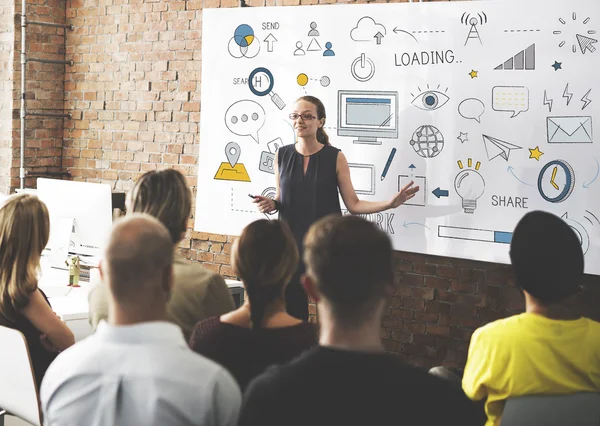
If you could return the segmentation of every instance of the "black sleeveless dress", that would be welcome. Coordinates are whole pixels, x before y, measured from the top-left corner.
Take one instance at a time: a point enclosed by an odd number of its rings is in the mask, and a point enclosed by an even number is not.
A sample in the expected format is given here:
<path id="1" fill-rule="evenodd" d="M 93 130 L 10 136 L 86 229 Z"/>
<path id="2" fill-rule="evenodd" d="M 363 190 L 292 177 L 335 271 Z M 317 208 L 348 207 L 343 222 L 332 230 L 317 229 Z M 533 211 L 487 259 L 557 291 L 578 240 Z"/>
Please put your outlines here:
<path id="1" fill-rule="evenodd" d="M 341 215 L 341 210 L 338 191 L 337 172 L 337 157 L 340 150 L 329 145 L 325 145 L 321 150 L 310 156 L 309 164 L 305 175 L 303 168 L 303 155 L 297 152 L 294 145 L 286 145 L 278 149 L 278 161 L 280 184 L 280 196 L 281 210 L 278 217 L 289 225 L 297 243 L 301 258 L 298 268 L 286 290 L 286 306 L 288 314 L 303 320 L 308 320 L 308 302 L 307 297 L 300 283 L 300 278 L 305 269 L 302 261 L 303 245 L 303 239 L 309 228 L 314 222 L 323 217 L 333 213 Z"/>
<path id="2" fill-rule="evenodd" d="M 40 332 L 23 314 L 18 313 L 14 322 L 8 322 L 5 320 L 0 321 L 1 325 L 20 331 L 24 336 L 26 340 L 37 385 L 39 390 L 44 375 L 49 366 L 57 356 L 57 353 L 47 351 L 43 346 L 40 340 Z M 39 289 L 47 303 L 51 305 L 43 291 Z"/>

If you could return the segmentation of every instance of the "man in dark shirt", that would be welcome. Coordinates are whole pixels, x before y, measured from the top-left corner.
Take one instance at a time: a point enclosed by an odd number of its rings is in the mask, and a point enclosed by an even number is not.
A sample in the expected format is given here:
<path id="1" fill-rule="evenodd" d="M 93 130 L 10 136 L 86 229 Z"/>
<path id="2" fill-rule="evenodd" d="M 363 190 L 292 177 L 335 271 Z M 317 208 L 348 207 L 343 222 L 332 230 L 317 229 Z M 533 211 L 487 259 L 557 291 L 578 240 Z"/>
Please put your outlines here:
<path id="1" fill-rule="evenodd" d="M 380 338 L 380 319 L 393 282 L 392 249 L 389 238 L 373 224 L 355 216 L 330 216 L 322 219 L 312 226 L 305 239 L 304 259 L 308 270 L 303 278 L 303 286 L 310 297 L 317 301 L 321 327 L 320 346 L 306 352 L 287 365 L 272 368 L 252 382 L 246 392 L 239 422 L 239 426 L 316 426 L 349 425 L 372 426 L 387 425 L 402 426 L 482 425 L 483 421 L 475 407 L 466 397 L 460 388 L 403 363 L 390 354 L 385 353 Z"/>

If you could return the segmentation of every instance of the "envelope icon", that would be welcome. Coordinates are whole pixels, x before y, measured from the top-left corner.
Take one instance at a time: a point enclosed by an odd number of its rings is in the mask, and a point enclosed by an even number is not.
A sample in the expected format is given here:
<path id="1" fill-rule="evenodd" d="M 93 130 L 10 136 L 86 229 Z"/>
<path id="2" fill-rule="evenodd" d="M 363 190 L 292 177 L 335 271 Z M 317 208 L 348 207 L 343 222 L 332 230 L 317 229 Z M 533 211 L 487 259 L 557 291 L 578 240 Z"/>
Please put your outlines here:
<path id="1" fill-rule="evenodd" d="M 593 143 L 592 130 L 592 116 L 557 116 L 555 117 L 547 117 L 547 135 L 548 143 Z"/>

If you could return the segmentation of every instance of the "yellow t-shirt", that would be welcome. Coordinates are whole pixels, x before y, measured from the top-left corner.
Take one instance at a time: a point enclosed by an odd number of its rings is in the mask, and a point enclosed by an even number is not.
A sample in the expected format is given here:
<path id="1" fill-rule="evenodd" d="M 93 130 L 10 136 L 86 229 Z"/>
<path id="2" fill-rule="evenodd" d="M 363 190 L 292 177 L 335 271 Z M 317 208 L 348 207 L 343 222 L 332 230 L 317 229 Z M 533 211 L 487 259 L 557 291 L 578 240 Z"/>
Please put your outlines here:
<path id="1" fill-rule="evenodd" d="M 504 403 L 507 398 L 535 394 L 567 394 L 583 391 L 600 392 L 600 323 L 584 318 L 569 321 L 561 320 L 553 320 L 537 314 L 525 313 L 493 322 L 476 330 L 472 337 L 462 383 L 464 392 L 471 400 L 481 400 L 487 398 L 485 408 L 488 419 L 486 426 L 499 426 Z"/>

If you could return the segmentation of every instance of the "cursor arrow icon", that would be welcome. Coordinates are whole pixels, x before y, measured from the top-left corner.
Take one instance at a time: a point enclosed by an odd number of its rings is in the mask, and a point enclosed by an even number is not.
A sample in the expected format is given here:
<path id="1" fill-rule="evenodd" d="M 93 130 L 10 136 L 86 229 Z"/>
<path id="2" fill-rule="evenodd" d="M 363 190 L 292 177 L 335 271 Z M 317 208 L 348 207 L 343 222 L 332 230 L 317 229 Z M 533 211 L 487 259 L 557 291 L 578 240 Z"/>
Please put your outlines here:
<path id="1" fill-rule="evenodd" d="M 278 41 L 272 33 L 268 33 L 270 34 L 263 40 L 267 43 L 267 50 L 268 52 L 272 52 L 273 50 L 273 43 Z"/>
<path id="2" fill-rule="evenodd" d="M 591 53 L 595 52 L 596 48 L 596 47 L 592 45 L 598 41 L 598 40 L 582 35 L 578 34 L 576 34 L 576 38 L 580 47 L 582 54 L 585 54 L 588 49 Z"/>

